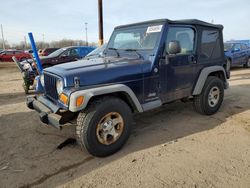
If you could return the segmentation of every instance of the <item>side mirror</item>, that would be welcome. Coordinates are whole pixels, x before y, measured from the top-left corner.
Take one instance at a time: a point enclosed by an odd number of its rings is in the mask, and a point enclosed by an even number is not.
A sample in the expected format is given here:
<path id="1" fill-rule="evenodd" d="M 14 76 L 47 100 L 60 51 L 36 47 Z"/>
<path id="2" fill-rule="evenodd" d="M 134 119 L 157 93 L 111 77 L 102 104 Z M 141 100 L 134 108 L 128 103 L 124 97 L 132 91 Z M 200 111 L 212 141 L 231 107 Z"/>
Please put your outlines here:
<path id="1" fill-rule="evenodd" d="M 235 48 L 234 47 L 233 52 L 239 52 L 240 50 L 240 48 Z"/>
<path id="2" fill-rule="evenodd" d="M 180 42 L 176 40 L 172 41 L 170 41 L 168 45 L 168 52 L 170 55 L 174 55 L 180 53 L 181 51 L 181 49 Z"/>

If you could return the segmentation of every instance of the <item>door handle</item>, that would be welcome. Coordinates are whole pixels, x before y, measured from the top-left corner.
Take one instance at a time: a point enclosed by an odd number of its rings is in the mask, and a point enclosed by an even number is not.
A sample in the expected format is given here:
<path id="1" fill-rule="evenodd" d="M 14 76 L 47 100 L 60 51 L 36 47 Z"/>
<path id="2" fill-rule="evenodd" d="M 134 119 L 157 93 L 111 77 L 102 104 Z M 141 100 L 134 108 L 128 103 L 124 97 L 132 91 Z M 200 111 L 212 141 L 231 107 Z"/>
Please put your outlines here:
<path id="1" fill-rule="evenodd" d="M 197 63 L 196 59 L 194 55 L 190 55 L 189 57 L 188 55 L 188 59 L 189 63 L 197 64 L 195 63 Z"/>

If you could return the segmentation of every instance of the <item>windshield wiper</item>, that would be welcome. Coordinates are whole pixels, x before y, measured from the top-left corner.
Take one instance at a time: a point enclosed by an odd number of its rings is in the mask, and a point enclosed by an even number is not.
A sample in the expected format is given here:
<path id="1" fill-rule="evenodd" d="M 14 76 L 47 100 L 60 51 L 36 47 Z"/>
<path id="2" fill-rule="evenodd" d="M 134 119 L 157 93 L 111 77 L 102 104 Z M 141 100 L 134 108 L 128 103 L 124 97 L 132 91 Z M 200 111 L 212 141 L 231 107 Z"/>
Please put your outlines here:
<path id="1" fill-rule="evenodd" d="M 120 55 L 118 51 L 118 49 L 114 48 L 108 48 L 108 50 L 114 50 L 116 53 L 118 58 L 119 56 L 120 58 Z"/>
<path id="2" fill-rule="evenodd" d="M 135 52 L 135 54 L 139 57 L 137 58 L 141 58 L 144 59 L 142 55 L 135 49 L 125 49 L 125 51 L 130 52 Z"/>

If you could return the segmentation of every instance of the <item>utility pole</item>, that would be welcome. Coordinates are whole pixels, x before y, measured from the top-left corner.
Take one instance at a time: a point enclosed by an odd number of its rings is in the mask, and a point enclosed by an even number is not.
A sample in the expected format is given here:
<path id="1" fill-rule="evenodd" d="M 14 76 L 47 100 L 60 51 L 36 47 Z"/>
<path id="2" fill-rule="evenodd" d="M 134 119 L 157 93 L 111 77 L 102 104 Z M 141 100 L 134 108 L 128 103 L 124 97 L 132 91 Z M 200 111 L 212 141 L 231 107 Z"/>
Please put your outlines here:
<path id="1" fill-rule="evenodd" d="M 89 23 L 85 22 L 85 27 L 86 39 L 86 46 L 88 46 L 88 41 L 87 28 L 87 24 Z"/>
<path id="2" fill-rule="evenodd" d="M 99 20 L 98 24 L 99 26 L 99 45 L 101 46 L 103 43 L 103 11 L 102 0 L 98 0 L 98 16 Z"/>
<path id="3" fill-rule="evenodd" d="M 26 36 L 24 36 L 24 41 L 25 49 L 27 49 L 27 43 Z"/>
<path id="4" fill-rule="evenodd" d="M 5 43 L 3 31 L 3 27 L 1 23 L 1 27 L 2 41 L 3 48 L 5 51 Z"/>

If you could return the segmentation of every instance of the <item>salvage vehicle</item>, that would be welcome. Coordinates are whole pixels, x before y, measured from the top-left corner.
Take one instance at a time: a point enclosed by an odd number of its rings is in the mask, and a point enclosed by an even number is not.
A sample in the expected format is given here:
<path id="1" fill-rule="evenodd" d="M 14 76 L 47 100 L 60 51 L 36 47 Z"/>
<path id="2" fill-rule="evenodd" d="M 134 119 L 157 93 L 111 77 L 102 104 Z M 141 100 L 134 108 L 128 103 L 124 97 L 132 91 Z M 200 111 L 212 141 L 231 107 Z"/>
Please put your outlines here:
<path id="1" fill-rule="evenodd" d="M 33 57 L 28 53 L 23 52 L 25 51 L 17 50 L 5 50 L 1 52 L 0 55 L 0 61 L 3 61 L 8 62 L 13 61 L 12 59 L 13 55 L 18 61 L 24 61 L 25 59 L 29 59 Z"/>
<path id="2" fill-rule="evenodd" d="M 185 20 L 173 21 L 166 19 L 155 20 L 115 27 L 102 58 L 78 61 L 55 66 L 45 69 L 41 77 L 45 90 L 44 95 L 27 98 L 27 106 L 39 113 L 40 120 L 44 123 L 60 129 L 65 125 L 76 125 L 76 137 L 81 147 L 86 149 L 91 155 L 102 157 L 110 155 L 118 151 L 126 142 L 129 137 L 132 126 L 132 114 L 152 110 L 174 101 L 185 99 L 192 99 L 195 110 L 204 115 L 212 115 L 218 111 L 223 101 L 224 95 L 224 89 L 228 88 L 223 42 L 222 25 L 216 25 L 197 20 Z"/>
<path id="3" fill-rule="evenodd" d="M 12 58 L 12 59 L 16 64 L 22 75 L 23 79 L 23 83 L 22 85 L 26 95 L 27 94 L 29 93 L 29 90 L 33 90 L 34 88 L 34 81 L 37 75 L 38 75 L 37 71 L 32 68 L 32 61 L 28 60 L 26 60 L 21 62 L 20 63 L 14 55 Z"/>
<path id="4" fill-rule="evenodd" d="M 69 47 L 61 48 L 57 50 L 49 55 L 45 57 L 41 57 L 40 60 L 43 68 L 45 68 L 50 67 L 55 65 L 64 63 L 69 62 L 76 61 L 83 58 L 84 57 L 93 50 L 95 49 L 94 47 L 78 46 L 71 46 Z"/>
<path id="5" fill-rule="evenodd" d="M 243 43 L 235 42 L 227 42 L 225 43 L 224 44 L 224 48 L 227 64 L 227 68 L 229 69 L 232 67 L 238 66 L 242 66 L 242 64 L 245 68 L 249 68 L 250 66 L 250 48 L 247 44 Z"/>

